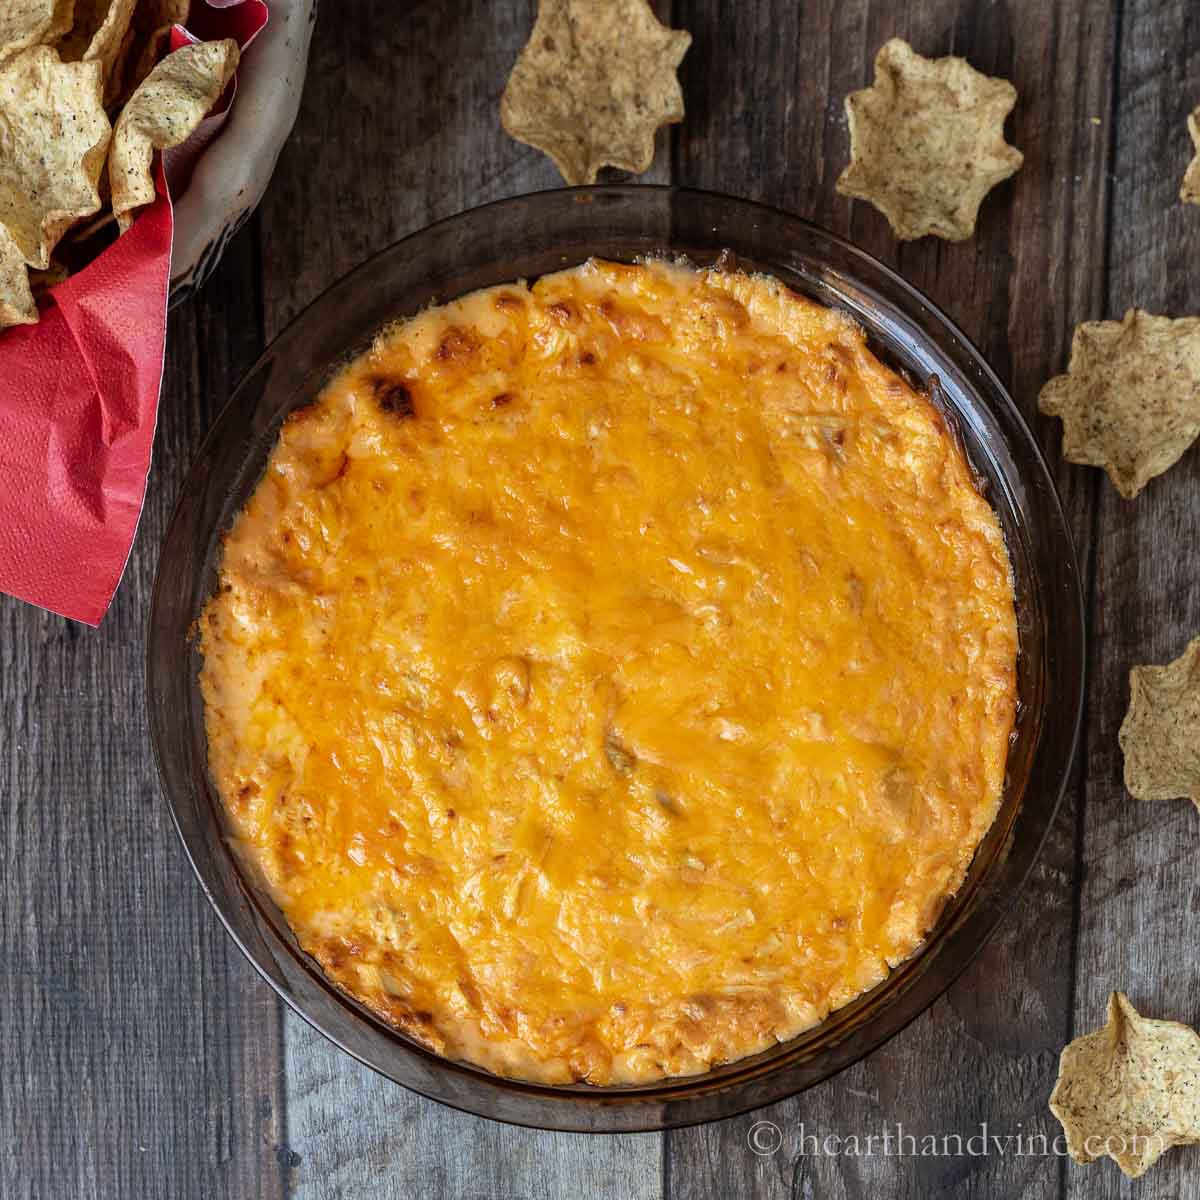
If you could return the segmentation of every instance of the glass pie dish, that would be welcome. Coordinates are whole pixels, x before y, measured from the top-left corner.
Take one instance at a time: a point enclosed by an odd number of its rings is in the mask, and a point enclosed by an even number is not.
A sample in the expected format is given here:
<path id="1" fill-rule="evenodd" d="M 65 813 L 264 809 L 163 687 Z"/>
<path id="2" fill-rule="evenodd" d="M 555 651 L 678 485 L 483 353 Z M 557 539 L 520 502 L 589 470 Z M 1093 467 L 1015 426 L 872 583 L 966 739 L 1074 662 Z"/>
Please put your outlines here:
<path id="1" fill-rule="evenodd" d="M 864 253 L 800 219 L 744 201 L 676 188 L 621 186 L 546 192 L 491 204 L 439 223 L 383 251 L 325 293 L 272 344 L 243 380 L 200 448 L 167 533 L 156 578 L 146 644 L 151 731 L 162 783 L 189 859 L 218 915 L 253 965 L 294 1010 L 344 1050 L 405 1087 L 472 1113 L 520 1124 L 575 1131 L 614 1132 L 664 1128 L 727 1117 L 801 1091 L 865 1056 L 917 1016 L 957 977 L 1015 900 L 1055 814 L 1075 753 L 1083 690 L 1084 638 L 1079 574 L 1071 541 L 1050 477 L 1032 435 L 1000 383 L 965 337 L 919 293 Z M 335 369 L 366 348 L 383 325 L 476 289 L 574 266 L 592 256 L 624 261 L 666 253 L 705 267 L 720 259 L 773 275 L 804 295 L 848 313 L 862 326 L 876 355 L 928 391 L 958 437 L 1004 532 L 1012 564 L 1019 637 L 1018 704 L 1001 808 L 962 885 L 921 947 L 880 984 L 791 1041 L 701 1075 L 624 1087 L 548 1086 L 506 1078 L 438 1056 L 398 1032 L 335 987 L 300 948 L 284 917 L 231 851 L 223 807 L 210 778 L 193 624 L 215 585 L 222 537 L 257 484 L 285 416 L 314 399 Z"/>

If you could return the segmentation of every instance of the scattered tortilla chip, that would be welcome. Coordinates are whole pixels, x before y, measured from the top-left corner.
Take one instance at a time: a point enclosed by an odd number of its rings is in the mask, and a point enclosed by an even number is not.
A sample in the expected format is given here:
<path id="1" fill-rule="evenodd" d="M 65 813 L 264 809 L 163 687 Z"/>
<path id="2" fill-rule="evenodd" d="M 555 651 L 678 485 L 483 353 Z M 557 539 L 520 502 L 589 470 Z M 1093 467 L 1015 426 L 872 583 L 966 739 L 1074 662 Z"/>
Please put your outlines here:
<path id="1" fill-rule="evenodd" d="M 514 66 L 501 102 L 501 122 L 511 137 L 546 152 L 570 186 L 594 183 L 601 166 L 613 166 L 639 174 L 651 166 L 657 127 L 683 120 L 685 105 L 675 71 L 692 42 L 690 34 L 661 26 L 646 0 L 540 0 L 533 33 Z"/>
<path id="2" fill-rule="evenodd" d="M 123 233 L 133 222 L 133 210 L 154 200 L 155 188 L 150 166 L 154 151 L 178 145 L 188 137 L 219 98 L 237 67 L 239 52 L 236 40 L 227 39 L 183 46 L 163 59 L 134 93 L 117 120 L 109 162 L 113 209 Z"/>
<path id="3" fill-rule="evenodd" d="M 1131 1179 L 1142 1175 L 1169 1147 L 1200 1142 L 1200 1035 L 1182 1023 L 1141 1017 L 1123 993 L 1114 992 L 1109 999 L 1107 1026 L 1097 1032 L 1074 1039 L 1062 1052 L 1058 1079 L 1050 1099 L 1050 1109 L 1063 1126 L 1072 1159 L 1085 1165 L 1107 1154 Z"/>
<path id="4" fill-rule="evenodd" d="M 881 48 L 875 57 L 875 79 L 872 87 L 851 93 L 845 101 L 851 139 L 851 161 L 836 183 L 839 193 L 871 202 L 886 217 L 898 239 L 910 240 L 931 234 L 956 242 L 973 235 L 979 208 L 988 190 L 1020 169 L 1024 156 L 1004 140 L 1003 124 L 1018 95 L 1009 81 L 985 76 L 958 56 L 929 60 L 914 52 L 905 41 L 894 37 Z"/>
<path id="5" fill-rule="evenodd" d="M 41 44 L 52 43 L 69 30 L 73 20 L 74 0 L 5 0 L 0 6 L 0 63 L 22 50 Z"/>
<path id="6" fill-rule="evenodd" d="M 1134 498 L 1150 479 L 1168 470 L 1200 435 L 1200 318 L 1172 319 L 1130 309 L 1121 322 L 1105 321 L 1083 323 L 1075 330 L 1068 373 L 1053 378 L 1042 388 L 1038 402 L 1041 412 L 1063 420 L 1063 456 L 1071 462 L 1105 468 L 1119 493 L 1128 500 Z"/>
<path id="7" fill-rule="evenodd" d="M 1183 178 L 1180 191 L 1180 199 L 1185 202 L 1200 205 L 1200 107 L 1198 107 L 1188 116 L 1187 125 L 1195 150 L 1194 156 Z"/>
<path id="8" fill-rule="evenodd" d="M 43 269 L 49 266 L 50 253 L 64 232 L 78 219 L 95 213 L 101 207 L 97 184 L 112 130 L 102 105 L 101 69 L 96 62 L 63 64 L 53 49 L 42 46 L 27 50 L 0 66 L 0 126 L 5 129 L 4 154 L 0 155 L 0 217 L 29 265 Z"/>
<path id="9" fill-rule="evenodd" d="M 1137 666 L 1130 671 L 1130 706 L 1119 733 L 1119 742 L 1124 755 L 1124 776 L 1126 788 L 1135 797 L 1142 800 L 1191 799 L 1200 810 L 1200 636 L 1191 641 L 1181 657 L 1166 666 Z"/>
<path id="10" fill-rule="evenodd" d="M 15 325 L 36 323 L 38 315 L 23 254 L 5 227 L 0 224 L 0 329 Z"/>

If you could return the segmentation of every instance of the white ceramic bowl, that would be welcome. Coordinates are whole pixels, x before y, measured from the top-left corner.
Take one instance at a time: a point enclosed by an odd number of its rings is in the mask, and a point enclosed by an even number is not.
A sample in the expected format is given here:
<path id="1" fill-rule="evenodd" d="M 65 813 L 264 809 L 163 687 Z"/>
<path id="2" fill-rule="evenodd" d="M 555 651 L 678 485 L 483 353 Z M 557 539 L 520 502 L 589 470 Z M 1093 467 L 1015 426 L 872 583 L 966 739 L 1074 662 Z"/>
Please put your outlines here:
<path id="1" fill-rule="evenodd" d="M 202 284 L 218 262 L 226 244 L 259 203 L 274 170 L 280 152 L 295 122 L 303 87 L 317 0 L 269 0 L 270 20 L 246 53 L 239 69 L 237 94 L 227 124 L 199 158 L 187 189 L 175 204 L 175 226 L 171 278 L 171 305 L 178 303 Z"/>

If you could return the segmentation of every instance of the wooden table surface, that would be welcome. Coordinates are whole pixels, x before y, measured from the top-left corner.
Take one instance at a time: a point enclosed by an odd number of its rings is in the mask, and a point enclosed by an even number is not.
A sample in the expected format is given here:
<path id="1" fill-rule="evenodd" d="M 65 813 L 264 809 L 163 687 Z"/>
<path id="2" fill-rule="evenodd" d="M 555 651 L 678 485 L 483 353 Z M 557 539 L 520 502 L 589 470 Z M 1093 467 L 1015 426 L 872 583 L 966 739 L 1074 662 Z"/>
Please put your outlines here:
<path id="1" fill-rule="evenodd" d="M 323 288 L 375 251 L 433 220 L 492 199 L 558 185 L 550 162 L 502 133 L 496 107 L 509 69 L 532 24 L 533 0 L 326 0 L 317 25 L 302 112 L 263 204 L 199 297 L 171 315 L 155 461 L 136 545 L 113 609 L 97 632 L 0 597 L 0 1194 L 3 1198 L 324 1197 L 516 1198 L 1070 1196 L 1200 1197 L 1200 1148 L 1173 1150 L 1135 1187 L 1107 1161 L 1083 1169 L 1054 1154 L 938 1155 L 816 1154 L 810 1135 L 925 1134 L 1058 1134 L 1046 1103 L 1064 1041 L 1102 1023 L 1109 989 L 1123 988 L 1145 1013 L 1200 1023 L 1198 817 L 1189 803 L 1136 803 L 1123 791 L 1117 738 L 1132 663 L 1168 661 L 1200 630 L 1200 450 L 1127 504 L 1098 471 L 1060 464 L 1058 423 L 1034 416 L 1038 387 L 1065 367 L 1073 325 L 1140 307 L 1177 316 L 1200 312 L 1200 209 L 1176 201 L 1190 149 L 1184 117 L 1200 100 L 1200 8 L 1195 0 L 678 0 L 657 5 L 662 16 L 695 37 L 681 72 L 689 116 L 661 140 L 649 181 L 674 181 L 764 200 L 819 222 L 896 267 L 974 338 L 1034 425 L 1053 466 L 1084 569 L 1091 640 L 1085 734 L 1077 770 L 1039 865 L 1009 920 L 961 980 L 906 1031 L 858 1065 L 798 1098 L 726 1123 L 668 1133 L 604 1138 L 531 1132 L 456 1113 L 387 1083 L 338 1052 L 282 1006 L 225 935 L 182 856 L 152 767 L 143 694 L 143 629 L 158 551 L 170 510 L 200 438 L 259 349 Z M 848 157 L 842 97 L 869 82 L 874 51 L 895 34 L 926 55 L 961 54 L 984 72 L 1012 79 L 1021 95 L 1008 134 L 1025 155 L 1024 169 L 988 197 L 973 241 L 897 243 L 876 210 L 836 195 L 833 183 Z M 762 1119 L 779 1127 L 777 1152 L 755 1155 L 748 1135 Z"/>

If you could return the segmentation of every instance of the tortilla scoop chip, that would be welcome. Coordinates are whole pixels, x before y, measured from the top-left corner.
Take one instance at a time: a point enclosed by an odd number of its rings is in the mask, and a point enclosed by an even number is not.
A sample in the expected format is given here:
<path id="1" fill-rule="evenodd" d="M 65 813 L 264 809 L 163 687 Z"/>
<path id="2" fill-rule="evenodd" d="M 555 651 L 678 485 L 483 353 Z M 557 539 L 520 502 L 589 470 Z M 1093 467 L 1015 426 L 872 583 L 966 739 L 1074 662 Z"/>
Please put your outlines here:
<path id="1" fill-rule="evenodd" d="M 75 25 L 59 45 L 60 54 L 64 61 L 100 62 L 106 93 L 111 98 L 120 82 L 113 82 L 130 44 L 130 28 L 136 0 L 75 0 Z"/>
<path id="2" fill-rule="evenodd" d="M 130 27 L 125 34 L 118 53 L 106 78 L 104 100 L 107 109 L 115 114 L 116 102 L 118 98 L 127 99 L 128 93 L 123 94 L 125 77 L 130 68 L 130 61 L 134 54 L 137 42 L 134 30 Z"/>
<path id="3" fill-rule="evenodd" d="M 150 33 L 164 26 L 186 23 L 190 6 L 190 0 L 139 0 L 134 13 L 134 27 L 141 33 Z"/>
<path id="4" fill-rule="evenodd" d="M 1039 410 L 1063 420 L 1063 456 L 1073 463 L 1103 467 L 1124 499 L 1133 499 L 1150 480 L 1173 466 L 1200 434 L 1200 318 L 1173 319 L 1130 309 L 1121 322 L 1105 321 L 1084 323 L 1075 330 L 1068 372 L 1049 381 L 1039 394 Z"/>
<path id="5" fill-rule="evenodd" d="M 0 155 L 0 223 L 6 226 L 28 265 L 47 269 L 53 248 L 73 222 L 96 212 L 101 205 L 97 185 L 112 130 L 103 108 L 101 70 L 97 63 L 62 63 L 54 49 L 42 46 L 25 51 L 0 66 L 0 127 L 5 130 L 4 153 Z"/>
<path id="6" fill-rule="evenodd" d="M 237 42 L 231 39 L 187 45 L 171 53 L 156 66 L 130 98 L 117 120 L 109 160 L 113 210 L 123 233 L 132 225 L 134 210 L 155 200 L 155 187 L 151 169 L 153 153 L 182 143 L 195 129 L 214 105 L 236 70 L 239 57 Z"/>
<path id="7" fill-rule="evenodd" d="M 1188 116 L 1187 126 L 1196 152 L 1183 178 L 1180 191 L 1181 200 L 1188 203 L 1200 205 L 1200 107 L 1198 107 Z"/>
<path id="8" fill-rule="evenodd" d="M 16 325 L 37 323 L 38 314 L 32 291 L 27 267 L 20 249 L 5 227 L 0 224 L 0 329 Z"/>
<path id="9" fill-rule="evenodd" d="M 1141 800 L 1190 799 L 1200 810 L 1200 636 L 1191 641 L 1181 657 L 1166 666 L 1137 666 L 1130 671 L 1130 705 L 1118 736 L 1124 759 L 1124 781 L 1129 794 Z"/>
<path id="10" fill-rule="evenodd" d="M 537 20 L 530 38 L 514 66 L 501 102 L 501 122 L 510 136 L 545 152 L 570 186 L 594 183 L 601 166 L 614 166 L 637 174 L 646 171 L 653 161 L 655 132 L 661 125 L 683 120 L 684 100 L 675 72 L 692 41 L 689 33 L 668 29 L 659 23 L 646 0 L 539 0 Z"/>
<path id="11" fill-rule="evenodd" d="M 973 235 L 979 208 L 988 190 L 1020 169 L 1024 156 L 1004 140 L 1003 125 L 1018 96 L 1010 82 L 984 75 L 957 56 L 926 60 L 901 39 L 892 39 L 879 50 L 875 60 L 875 79 L 872 87 L 851 93 L 845 100 L 851 143 L 851 161 L 836 183 L 839 193 L 869 201 L 884 214 L 897 237 L 907 241 L 930 234 L 957 242 Z"/>
<path id="12" fill-rule="evenodd" d="M 172 28 L 172 24 L 165 24 L 138 37 L 131 51 L 124 81 L 124 96 L 121 102 L 122 107 L 164 56 L 169 45 Z"/>
<path id="13" fill-rule="evenodd" d="M 0 63 L 17 53 L 32 46 L 54 42 L 72 27 L 74 0 L 4 0 L 0 5 Z"/>
<path id="14" fill-rule="evenodd" d="M 1107 1025 L 1100 1031 L 1074 1039 L 1062 1052 L 1058 1079 L 1050 1099 L 1050 1109 L 1063 1126 L 1070 1155 L 1077 1162 L 1087 1164 L 1107 1154 L 1131 1179 L 1142 1175 L 1169 1147 L 1200 1141 L 1200 1036 L 1182 1023 L 1141 1017 L 1123 993 L 1113 992 L 1109 1000 Z"/>

